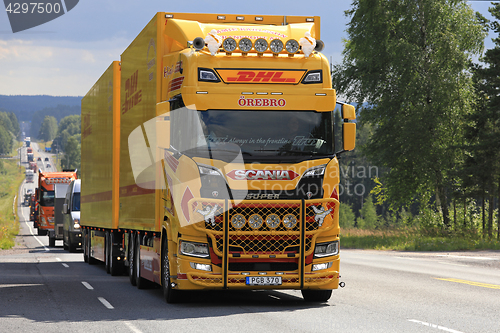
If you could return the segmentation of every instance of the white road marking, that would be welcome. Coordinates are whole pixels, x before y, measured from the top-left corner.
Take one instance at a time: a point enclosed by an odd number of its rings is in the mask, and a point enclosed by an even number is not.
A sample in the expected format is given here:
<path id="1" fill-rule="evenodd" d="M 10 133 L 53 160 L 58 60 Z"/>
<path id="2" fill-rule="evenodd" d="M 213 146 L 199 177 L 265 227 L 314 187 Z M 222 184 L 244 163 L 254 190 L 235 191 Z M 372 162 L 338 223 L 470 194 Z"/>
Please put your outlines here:
<path id="1" fill-rule="evenodd" d="M 67 268 L 69 268 L 69 265 L 68 265 L 64 263 L 62 263 L 63 266 Z"/>
<path id="2" fill-rule="evenodd" d="M 60 258 L 56 257 L 56 259 L 55 257 L 56 261 L 61 262 L 62 260 Z"/>
<path id="3" fill-rule="evenodd" d="M 50 249 L 45 246 L 38 238 L 39 237 L 35 236 L 31 227 L 26 220 L 25 222 L 28 227 L 30 231 L 30 232 L 37 242 L 41 245 L 42 245 L 45 250 L 46 251 L 50 251 Z M 23 218 L 24 220 L 24 215 Z"/>
<path id="4" fill-rule="evenodd" d="M 411 319 L 408 321 L 420 324 L 426 326 L 434 328 L 448 332 L 453 333 L 463 333 L 463 332 L 452 329 L 445 327 L 429 323 L 417 320 Z"/>
<path id="5" fill-rule="evenodd" d="M 462 259 L 466 259 L 481 260 L 499 260 L 494 258 L 488 257 L 479 257 L 469 256 L 451 255 L 437 255 L 437 257 L 446 257 Z"/>
<path id="6" fill-rule="evenodd" d="M 107 300 L 102 297 L 98 297 L 99 301 L 107 308 L 110 309 L 114 309 L 114 308 Z"/>
<path id="7" fill-rule="evenodd" d="M 81 282 L 87 289 L 92 290 L 94 289 L 90 284 L 84 281 Z"/>
<path id="8" fill-rule="evenodd" d="M 132 332 L 137 333 L 142 333 L 142 332 L 129 322 L 125 321 L 123 322 Z"/>

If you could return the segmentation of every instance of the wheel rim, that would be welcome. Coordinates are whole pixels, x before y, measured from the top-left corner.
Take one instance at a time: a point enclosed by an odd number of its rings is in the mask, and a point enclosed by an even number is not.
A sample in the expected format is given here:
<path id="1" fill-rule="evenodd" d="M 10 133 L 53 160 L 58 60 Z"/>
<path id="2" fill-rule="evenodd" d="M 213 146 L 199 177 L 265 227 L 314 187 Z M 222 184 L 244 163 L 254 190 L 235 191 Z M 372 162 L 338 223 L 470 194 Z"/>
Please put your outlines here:
<path id="1" fill-rule="evenodd" d="M 134 259 L 135 253 L 134 255 L 135 249 L 133 236 L 131 234 L 129 241 L 130 245 L 129 246 L 129 266 L 130 276 L 133 276 L 134 270 Z"/>
<path id="2" fill-rule="evenodd" d="M 170 287 L 170 283 L 169 276 L 170 276 L 169 265 L 168 252 L 167 252 L 164 257 L 163 264 L 163 270 L 164 274 L 163 279 L 163 285 L 165 288 L 169 288 Z M 165 249 L 164 251 L 166 251 Z"/>

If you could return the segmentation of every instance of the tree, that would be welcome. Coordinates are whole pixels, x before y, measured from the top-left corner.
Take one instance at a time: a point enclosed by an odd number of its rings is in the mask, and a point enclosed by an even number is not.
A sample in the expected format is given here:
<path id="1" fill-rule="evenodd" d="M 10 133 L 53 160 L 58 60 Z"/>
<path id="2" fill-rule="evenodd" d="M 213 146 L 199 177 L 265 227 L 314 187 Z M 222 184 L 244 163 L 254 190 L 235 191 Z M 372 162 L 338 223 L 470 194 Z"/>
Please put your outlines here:
<path id="1" fill-rule="evenodd" d="M 60 150 L 63 150 L 69 138 L 70 137 L 81 133 L 81 129 L 80 116 L 78 115 L 73 115 L 62 118 L 59 124 L 56 137 L 53 142 L 52 147 L 56 147 Z"/>
<path id="2" fill-rule="evenodd" d="M 65 147 L 64 148 L 65 154 L 61 162 L 63 169 L 79 169 L 80 167 L 81 157 L 80 152 L 81 146 L 78 140 L 78 136 L 73 136 L 68 139 Z"/>
<path id="3" fill-rule="evenodd" d="M 377 165 L 387 167 L 389 171 L 382 177 L 390 200 L 394 207 L 408 205 L 420 196 L 432 192 L 437 206 L 441 209 L 444 226 L 449 226 L 448 202 L 446 189 L 451 180 L 449 172 L 460 157 L 460 152 L 454 146 L 463 142 L 464 115 L 470 110 L 473 97 L 469 66 L 472 54 L 477 54 L 482 50 L 485 33 L 470 7 L 462 0 L 355 0 L 346 15 L 352 17 L 347 30 L 349 38 L 345 43 L 343 63 L 334 67 L 333 82 L 335 88 L 346 95 L 347 99 L 367 103 L 361 114 L 361 121 L 374 125 L 374 134 L 363 150 Z"/>
<path id="4" fill-rule="evenodd" d="M 468 148 L 469 155 L 464 168 L 464 182 L 469 185 L 469 189 L 476 190 L 482 196 L 483 228 L 483 234 L 487 231 L 489 236 L 492 237 L 493 221 L 494 196 L 500 194 L 500 97 L 498 93 L 500 86 L 500 25 L 499 21 L 495 21 L 490 24 L 491 28 L 498 36 L 492 40 L 495 44 L 493 49 L 488 49 L 482 59 L 484 66 L 474 66 L 474 78 L 479 95 L 476 110 L 469 116 L 470 121 L 467 130 Z M 496 3 L 488 9 L 494 18 L 500 21 L 500 4 Z M 485 206 L 487 196 L 489 203 L 488 222 L 486 226 Z M 500 239 L 500 224 L 496 236 Z M 500 215 L 498 221 L 500 222 Z"/>
<path id="5" fill-rule="evenodd" d="M 41 126 L 40 125 L 40 130 L 38 136 L 38 138 L 46 142 L 54 139 L 56 135 L 57 131 L 57 121 L 55 117 L 51 116 L 45 116 L 44 120 Z"/>

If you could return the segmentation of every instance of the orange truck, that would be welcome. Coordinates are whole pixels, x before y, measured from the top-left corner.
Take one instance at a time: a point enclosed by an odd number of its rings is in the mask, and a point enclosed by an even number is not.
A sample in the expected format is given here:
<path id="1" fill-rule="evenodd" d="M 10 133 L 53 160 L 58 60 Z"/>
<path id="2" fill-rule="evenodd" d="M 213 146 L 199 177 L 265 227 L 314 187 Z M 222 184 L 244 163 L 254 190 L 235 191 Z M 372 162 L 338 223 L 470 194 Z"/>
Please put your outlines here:
<path id="1" fill-rule="evenodd" d="M 158 12 L 123 53 L 120 60 L 113 62 L 82 100 L 81 201 L 81 221 L 85 262 L 104 261 L 107 271 L 113 275 L 127 272 L 133 285 L 143 288 L 153 282 L 160 285 L 166 302 L 181 302 L 184 290 L 232 289 L 299 289 L 306 301 L 325 302 L 339 285 L 339 155 L 355 148 L 355 107 L 336 101 L 336 92 L 332 88 L 329 63 L 321 53 L 320 18 L 305 16 L 268 16 L 170 13 Z M 340 104 L 342 140 L 335 144 L 334 109 Z"/>
<path id="2" fill-rule="evenodd" d="M 38 187 L 36 192 L 37 196 L 38 213 L 36 219 L 36 225 L 38 228 L 38 235 L 48 235 L 49 239 L 49 246 L 54 247 L 56 240 L 63 240 L 62 210 L 62 206 L 57 210 L 56 197 L 62 197 L 64 202 L 64 196 L 70 182 L 77 178 L 77 171 L 64 171 L 62 172 L 44 172 L 40 171 L 38 175 Z M 57 219 L 61 219 L 61 223 L 56 223 Z M 56 196 L 59 192 L 61 195 Z"/>

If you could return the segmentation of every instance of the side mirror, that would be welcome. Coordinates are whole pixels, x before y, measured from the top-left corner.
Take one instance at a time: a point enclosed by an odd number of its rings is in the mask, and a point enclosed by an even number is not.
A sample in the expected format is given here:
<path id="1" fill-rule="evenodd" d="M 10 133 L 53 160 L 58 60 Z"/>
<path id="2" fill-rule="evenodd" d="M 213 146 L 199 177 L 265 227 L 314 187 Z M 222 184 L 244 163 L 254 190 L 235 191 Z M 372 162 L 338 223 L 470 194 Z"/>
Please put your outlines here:
<path id="1" fill-rule="evenodd" d="M 349 120 L 356 120 L 356 112 L 354 106 L 340 102 L 336 103 L 341 105 L 341 116 L 343 120 L 342 126 L 343 138 L 342 137 L 343 145 L 342 143 L 343 150 L 336 153 L 339 154 L 348 151 L 352 151 L 355 147 L 356 131 L 356 123 L 352 122 L 349 122 Z"/>
<path id="2" fill-rule="evenodd" d="M 356 128 L 356 123 L 343 123 L 343 150 L 346 151 L 350 151 L 354 149 L 355 148 Z"/>

